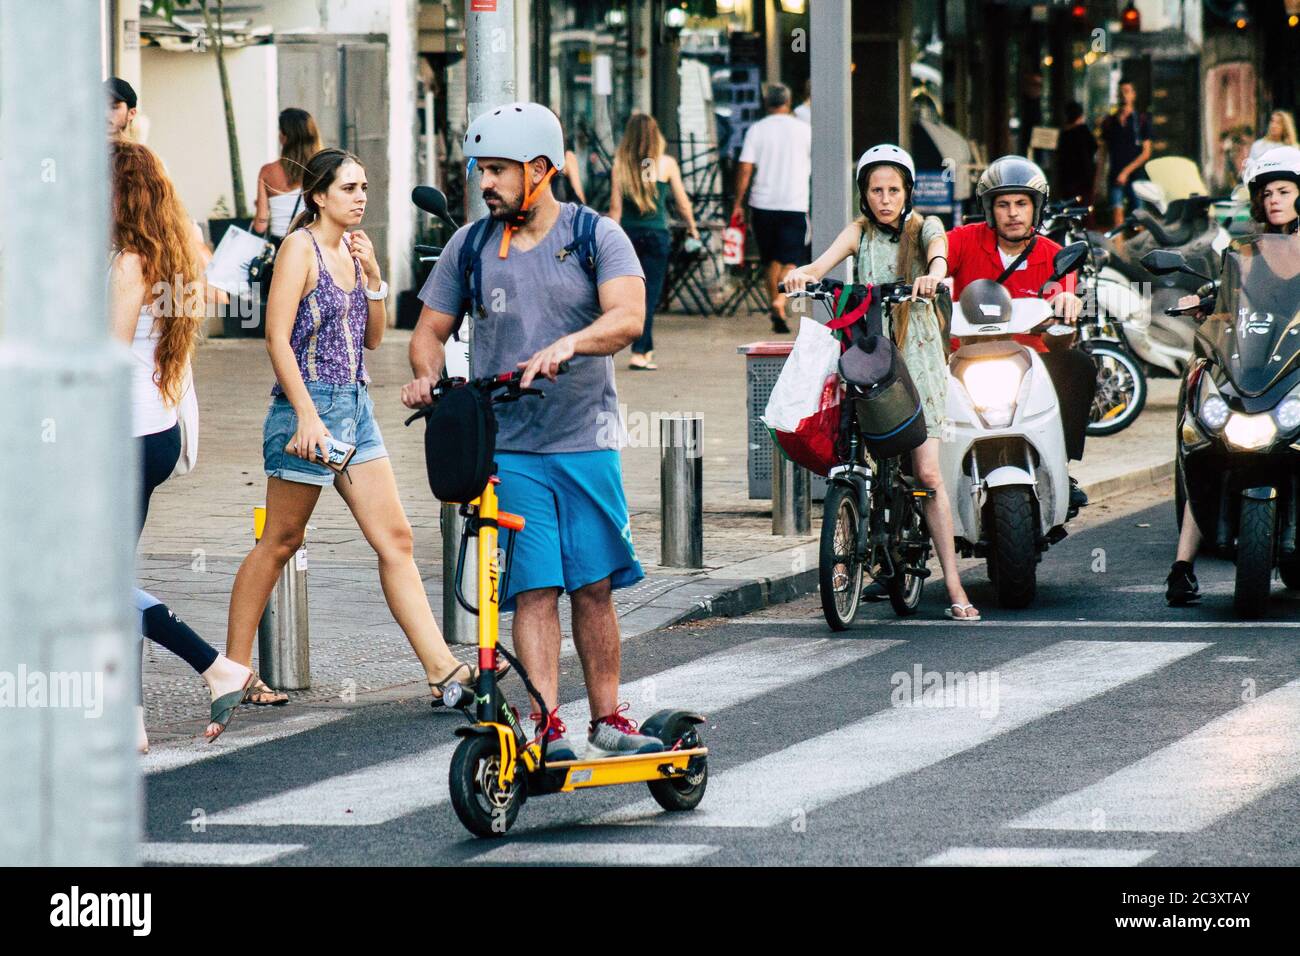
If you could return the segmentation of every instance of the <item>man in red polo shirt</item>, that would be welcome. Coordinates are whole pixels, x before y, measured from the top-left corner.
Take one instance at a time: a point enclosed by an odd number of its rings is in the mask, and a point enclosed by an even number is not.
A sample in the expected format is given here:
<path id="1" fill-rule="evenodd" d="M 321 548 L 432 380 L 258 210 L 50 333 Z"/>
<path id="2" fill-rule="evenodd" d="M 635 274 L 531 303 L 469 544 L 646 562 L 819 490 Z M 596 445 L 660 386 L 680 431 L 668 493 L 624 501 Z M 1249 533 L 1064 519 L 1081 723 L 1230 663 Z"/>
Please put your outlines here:
<path id="1" fill-rule="evenodd" d="M 948 271 L 953 280 L 953 298 L 958 299 L 966 286 L 977 279 L 991 279 L 1005 285 L 1013 298 L 1047 298 L 1057 316 L 1073 326 L 1081 312 L 1082 302 L 1075 294 L 1075 276 L 1071 274 L 1043 289 L 1053 273 L 1053 258 L 1062 246 L 1038 232 L 1048 195 L 1048 183 L 1040 167 L 1021 156 L 1004 156 L 991 163 L 979 180 L 975 191 L 986 221 L 958 227 L 948 233 Z M 1090 356 L 1078 348 L 1048 353 L 1037 336 L 1015 336 L 1039 351 L 1057 392 L 1068 457 L 1072 460 L 1082 459 L 1088 421 L 1095 390 L 1096 368 Z M 1087 497 L 1071 477 L 1071 508 L 1076 509 L 1087 504 Z"/>

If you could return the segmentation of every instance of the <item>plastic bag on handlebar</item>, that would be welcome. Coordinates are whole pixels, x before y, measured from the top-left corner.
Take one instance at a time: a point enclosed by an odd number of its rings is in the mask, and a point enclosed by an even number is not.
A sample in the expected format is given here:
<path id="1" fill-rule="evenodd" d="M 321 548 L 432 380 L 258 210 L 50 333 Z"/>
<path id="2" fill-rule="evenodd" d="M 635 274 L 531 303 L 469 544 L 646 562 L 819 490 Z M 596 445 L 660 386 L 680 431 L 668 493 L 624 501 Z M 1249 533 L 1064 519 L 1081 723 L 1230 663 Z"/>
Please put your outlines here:
<path id="1" fill-rule="evenodd" d="M 472 383 L 450 389 L 443 395 L 427 420 L 424 445 L 427 474 L 431 491 L 440 501 L 462 503 L 471 501 L 480 495 L 493 471 L 497 423 L 490 395 Z"/>

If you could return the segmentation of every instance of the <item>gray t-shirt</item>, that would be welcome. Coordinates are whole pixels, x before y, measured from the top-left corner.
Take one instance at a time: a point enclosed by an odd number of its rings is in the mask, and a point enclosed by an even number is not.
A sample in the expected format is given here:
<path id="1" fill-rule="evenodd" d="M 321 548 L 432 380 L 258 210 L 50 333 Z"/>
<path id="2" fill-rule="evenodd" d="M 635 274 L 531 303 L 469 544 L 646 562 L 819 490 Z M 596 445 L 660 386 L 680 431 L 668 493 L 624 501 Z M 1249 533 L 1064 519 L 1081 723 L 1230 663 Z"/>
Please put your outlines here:
<path id="1" fill-rule="evenodd" d="M 601 315 L 596 286 L 623 276 L 645 277 L 634 248 L 618 224 L 601 215 L 596 230 L 596 280 L 593 284 L 575 253 L 558 260 L 557 256 L 574 238 L 573 226 L 578 206 L 565 203 L 552 229 L 536 247 L 522 252 L 512 247 L 505 261 L 498 256 L 503 224 L 493 223 L 482 253 L 481 291 L 486 317 L 474 317 L 470 376 L 477 378 L 516 370 L 516 365 L 560 338 L 589 326 Z M 554 384 L 540 377 L 533 384 L 546 392 L 545 398 L 529 397 L 496 408 L 498 427 L 497 447 L 504 451 L 555 453 L 617 448 L 620 433 L 612 356 L 575 356 Z M 453 235 L 418 298 L 435 311 L 456 315 L 469 290 L 459 270 L 460 250 L 472 225 L 467 223 Z"/>

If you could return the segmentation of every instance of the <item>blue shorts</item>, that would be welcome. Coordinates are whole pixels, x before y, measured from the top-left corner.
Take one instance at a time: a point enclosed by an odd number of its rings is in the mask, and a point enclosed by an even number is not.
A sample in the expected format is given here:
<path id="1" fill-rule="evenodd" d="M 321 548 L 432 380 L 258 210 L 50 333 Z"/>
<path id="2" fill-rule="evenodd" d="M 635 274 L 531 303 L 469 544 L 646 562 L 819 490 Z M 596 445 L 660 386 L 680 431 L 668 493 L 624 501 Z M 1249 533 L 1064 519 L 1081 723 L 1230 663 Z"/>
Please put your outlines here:
<path id="1" fill-rule="evenodd" d="M 1132 179 L 1127 183 L 1122 185 L 1116 182 L 1111 182 L 1109 188 L 1109 203 L 1112 208 L 1126 208 L 1130 213 L 1142 207 L 1142 202 L 1136 195 L 1132 186 Z"/>
<path id="2" fill-rule="evenodd" d="M 517 535 L 502 611 L 514 610 L 514 596 L 523 591 L 544 588 L 561 588 L 568 593 L 610 577 L 613 589 L 631 586 L 645 577 L 632 543 L 628 509 L 622 483 L 619 452 L 612 450 L 544 454 L 515 452 L 496 453 L 499 509 L 525 517 L 525 529 Z"/>
<path id="3" fill-rule="evenodd" d="M 356 452 L 349 466 L 389 456 L 374 417 L 372 403 L 367 387 L 362 383 L 335 385 L 319 382 L 305 382 L 306 386 L 318 413 L 331 436 L 356 447 Z M 330 486 L 335 478 L 335 473 L 325 465 L 309 461 L 284 450 L 297 431 L 298 421 L 294 408 L 285 396 L 279 395 L 272 400 L 264 421 L 263 434 L 264 469 L 267 476 L 301 483 Z"/>

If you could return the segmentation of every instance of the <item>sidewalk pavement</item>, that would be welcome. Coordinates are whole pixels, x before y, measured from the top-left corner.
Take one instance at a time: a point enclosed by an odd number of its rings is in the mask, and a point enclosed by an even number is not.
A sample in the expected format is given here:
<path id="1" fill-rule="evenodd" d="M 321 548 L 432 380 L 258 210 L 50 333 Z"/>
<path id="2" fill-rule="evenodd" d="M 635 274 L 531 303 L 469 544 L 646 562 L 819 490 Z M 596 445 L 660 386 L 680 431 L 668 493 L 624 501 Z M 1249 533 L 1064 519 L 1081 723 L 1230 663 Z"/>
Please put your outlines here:
<path id="1" fill-rule="evenodd" d="M 735 346 L 772 337 L 764 315 L 708 319 L 674 314 L 656 317 L 656 372 L 626 372 L 626 353 L 616 358 L 618 396 L 635 444 L 622 452 L 634 543 L 647 576 L 639 585 L 614 593 L 624 638 L 696 618 L 745 613 L 816 590 L 818 513 L 814 505 L 813 535 L 787 538 L 771 535 L 770 501 L 747 498 L 746 362 Z M 155 492 L 140 549 L 140 586 L 154 593 L 216 648 L 224 649 L 227 606 L 234 573 L 252 544 L 252 508 L 264 502 L 260 430 L 273 378 L 262 340 L 214 339 L 201 345 L 195 366 L 202 421 L 199 464 L 191 475 L 169 481 Z M 302 703 L 427 694 L 422 670 L 383 601 L 373 554 L 337 493 L 323 492 L 308 533 L 312 689 L 290 695 Z M 374 404 L 416 543 L 416 556 L 434 612 L 441 618 L 442 582 L 439 505 L 427 489 L 421 427 L 405 428 L 399 388 L 410 378 L 406 355 L 409 332 L 389 330 L 379 351 L 366 354 Z M 697 413 L 703 416 L 704 568 L 696 571 L 659 567 L 659 460 L 657 413 Z M 1070 469 L 1094 501 L 1171 476 L 1176 380 L 1153 380 L 1146 408 L 1133 426 L 1116 436 L 1089 440 L 1085 459 Z M 144 668 L 146 718 L 153 741 L 198 734 L 208 711 L 204 685 L 182 661 L 146 641 Z M 568 601 L 561 601 L 563 632 L 569 636 Z M 576 665 L 567 639 L 564 668 Z M 462 659 L 471 659 L 472 644 L 456 648 Z M 510 634 L 506 615 L 501 634 Z"/>

